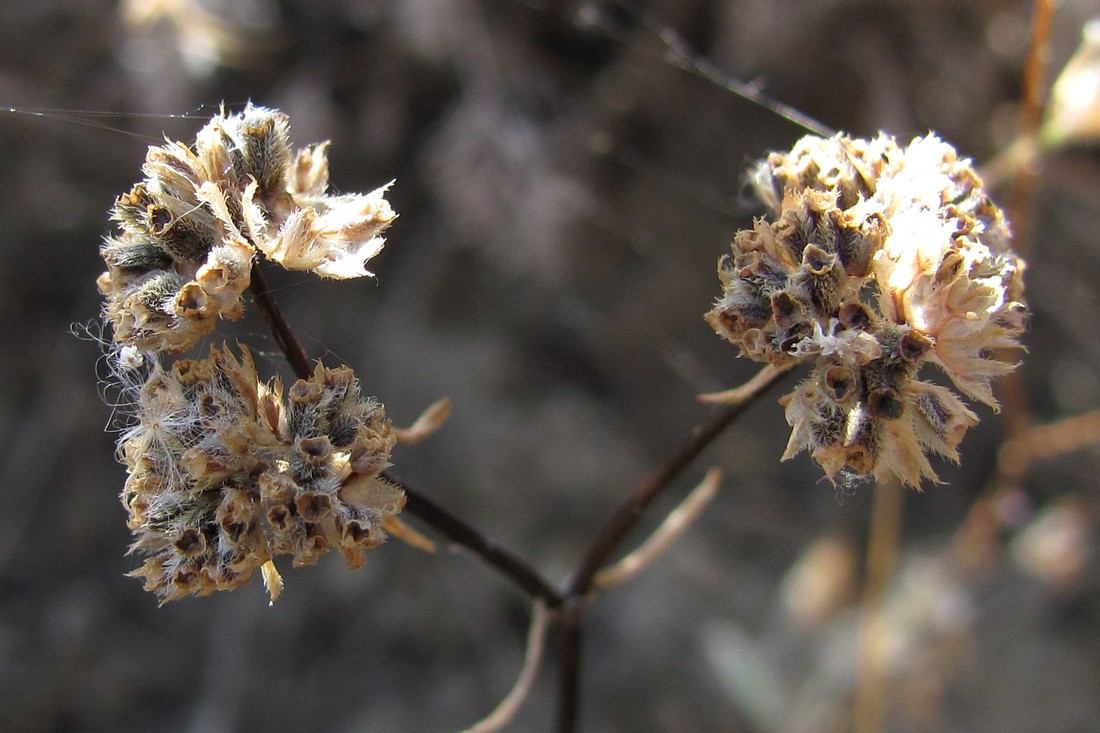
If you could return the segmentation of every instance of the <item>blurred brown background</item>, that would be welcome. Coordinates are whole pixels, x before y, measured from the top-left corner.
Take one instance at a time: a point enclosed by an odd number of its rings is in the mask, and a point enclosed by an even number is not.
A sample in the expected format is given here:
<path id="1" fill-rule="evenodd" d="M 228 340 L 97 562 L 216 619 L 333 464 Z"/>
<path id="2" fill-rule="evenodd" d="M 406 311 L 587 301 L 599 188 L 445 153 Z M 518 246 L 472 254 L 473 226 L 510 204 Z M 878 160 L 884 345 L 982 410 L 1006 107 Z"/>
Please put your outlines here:
<path id="1" fill-rule="evenodd" d="M 353 572 L 332 556 L 313 569 L 285 570 L 284 597 L 271 609 L 261 586 L 163 606 L 123 574 L 134 567 L 118 494 L 123 481 L 96 372 L 98 346 L 69 332 L 97 316 L 98 247 L 112 199 L 138 179 L 145 148 L 165 135 L 191 142 L 202 119 L 248 100 L 287 111 L 297 145 L 331 138 L 332 184 L 341 191 L 369 190 L 396 177 L 391 199 L 399 215 L 371 281 L 323 282 L 298 274 L 274 277 L 279 299 L 313 356 L 350 364 L 400 425 L 443 394 L 454 399 L 453 417 L 430 441 L 395 452 L 396 474 L 524 556 L 556 581 L 564 580 L 615 503 L 708 412 L 694 395 L 735 385 L 754 372 L 700 318 L 720 291 L 713 267 L 734 232 L 757 212 L 740 192 L 744 164 L 801 136 L 799 128 L 670 63 L 650 21 L 678 30 L 703 58 L 832 126 L 865 136 L 883 128 L 905 139 L 933 128 L 981 163 L 1006 145 L 1013 134 L 1031 3 L 984 0 L 764 0 L 547 3 L 506 0 L 279 1 L 15 0 L 0 6 L 0 106 L 127 113 L 115 116 L 0 114 L 0 385 L 0 730 L 4 731 L 439 731 L 460 729 L 486 714 L 511 685 L 522 657 L 528 607 L 523 596 L 463 553 L 424 554 L 393 541 Z M 581 728 L 586 731 L 845 731 L 855 667 L 854 605 L 872 491 L 837 492 L 806 457 L 779 464 L 788 431 L 773 394 L 723 437 L 655 509 L 649 527 L 713 464 L 727 472 L 722 492 L 696 527 L 640 579 L 605 595 L 590 613 Z M 981 409 L 983 421 L 964 441 L 962 468 L 937 465 L 945 484 L 907 495 L 901 560 L 884 639 L 894 677 L 891 731 L 1091 731 L 1100 725 L 1100 587 L 1096 552 L 1100 453 L 1091 448 L 1037 463 L 1022 489 L 996 503 L 986 535 L 960 532 L 993 475 L 1004 420 Z M 1024 383 L 1038 420 L 1048 422 L 1100 408 L 1099 157 L 1085 146 L 1048 157 L 1039 179 L 1027 285 L 1034 313 Z M 1055 19 L 1051 64 L 1056 72 L 1072 52 L 1094 3 L 1066 0 Z M 556 689 L 549 664 L 514 730 L 550 730 Z M 255 314 L 226 333 L 248 340 L 267 374 L 286 370 Z"/>

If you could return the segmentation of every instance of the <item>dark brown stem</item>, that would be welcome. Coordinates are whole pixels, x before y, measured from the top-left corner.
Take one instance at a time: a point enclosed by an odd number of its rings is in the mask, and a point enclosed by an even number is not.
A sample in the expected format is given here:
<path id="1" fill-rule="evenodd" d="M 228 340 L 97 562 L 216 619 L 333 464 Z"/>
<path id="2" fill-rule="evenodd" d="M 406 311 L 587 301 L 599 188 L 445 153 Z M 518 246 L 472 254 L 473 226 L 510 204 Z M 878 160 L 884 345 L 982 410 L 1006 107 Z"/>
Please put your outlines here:
<path id="1" fill-rule="evenodd" d="M 497 543 L 488 539 L 478 531 L 427 498 L 413 491 L 401 481 L 386 473 L 386 478 L 402 487 L 407 497 L 406 510 L 438 531 L 451 541 L 469 550 L 489 565 L 508 578 L 533 598 L 542 599 L 549 608 L 558 608 L 564 601 L 563 596 L 525 562 Z"/>
<path id="2" fill-rule="evenodd" d="M 889 672 L 875 651 L 876 632 L 881 630 L 884 594 L 895 572 L 901 531 L 904 502 L 904 489 L 896 478 L 876 482 L 871 512 L 871 523 L 866 555 L 867 570 L 864 585 L 859 636 L 859 648 L 853 716 L 853 730 L 857 733 L 880 733 L 885 730 L 890 706 L 890 687 Z"/>
<path id="3" fill-rule="evenodd" d="M 407 500 L 405 509 L 455 543 L 466 548 L 510 580 L 531 597 L 542 599 L 549 608 L 556 608 L 562 604 L 563 596 L 535 571 L 530 565 L 501 546 L 487 539 L 479 532 L 391 475 L 384 473 L 385 477 L 403 487 Z M 308 379 L 313 372 L 307 355 L 280 309 L 258 263 L 254 263 L 251 274 L 251 288 L 256 303 L 273 332 L 276 341 L 295 374 L 299 379 Z"/>
<path id="4" fill-rule="evenodd" d="M 576 730 L 580 696 L 579 687 L 583 640 L 583 617 L 580 599 L 573 599 L 567 604 L 566 611 L 561 618 L 561 626 L 558 645 L 559 649 L 558 667 L 559 673 L 559 699 L 557 725 L 558 733 L 572 733 Z"/>
<path id="5" fill-rule="evenodd" d="M 273 333 L 275 339 L 297 378 L 308 379 L 313 371 L 306 353 L 280 310 L 262 270 L 259 262 L 254 262 L 251 272 L 251 282 L 250 287 L 257 305 Z"/>
<path id="6" fill-rule="evenodd" d="M 760 380 L 753 391 L 746 394 L 743 399 L 719 409 L 705 422 L 693 429 L 691 433 L 667 459 L 653 469 L 613 514 L 591 545 L 569 587 L 569 596 L 584 596 L 591 588 L 594 576 L 606 563 L 625 537 L 637 524 L 645 510 L 698 455 L 786 373 L 775 369 L 767 378 Z"/>
<path id="7" fill-rule="evenodd" d="M 747 83 L 729 75 L 693 50 L 685 39 L 665 22 L 656 16 L 643 10 L 640 3 L 624 0 L 615 3 L 627 13 L 640 21 L 647 31 L 665 47 L 665 60 L 675 67 L 704 79 L 720 88 L 822 137 L 829 137 L 836 134 L 834 130 L 790 105 L 768 96 L 756 82 Z"/>
<path id="8" fill-rule="evenodd" d="M 583 632 L 583 603 L 592 586 L 596 573 L 603 567 L 625 538 L 636 526 L 647 508 L 698 455 L 785 374 L 785 370 L 772 370 L 769 374 L 763 372 L 752 381 L 752 389 L 745 392 L 738 401 L 721 408 L 693 431 L 667 459 L 653 469 L 612 515 L 591 545 L 566 592 L 569 612 L 563 616 L 559 648 L 559 733 L 572 733 L 578 718 L 580 655 Z"/>

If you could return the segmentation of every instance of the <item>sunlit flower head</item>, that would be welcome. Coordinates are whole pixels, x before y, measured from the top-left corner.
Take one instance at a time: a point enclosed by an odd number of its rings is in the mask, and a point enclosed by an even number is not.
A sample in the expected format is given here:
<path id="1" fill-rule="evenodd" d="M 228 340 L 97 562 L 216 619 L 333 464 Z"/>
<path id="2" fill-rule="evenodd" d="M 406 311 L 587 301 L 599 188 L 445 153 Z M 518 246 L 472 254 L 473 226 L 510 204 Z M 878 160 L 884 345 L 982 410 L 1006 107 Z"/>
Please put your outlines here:
<path id="1" fill-rule="evenodd" d="M 924 363 L 935 363 L 959 391 L 996 409 L 990 380 L 1013 369 L 1002 349 L 1016 347 L 1025 325 L 1020 260 L 1011 252 L 1009 231 L 1000 210 L 989 199 L 970 163 L 934 135 L 916 139 L 904 148 L 882 133 L 871 140 L 806 136 L 788 153 L 774 153 L 752 170 L 751 179 L 760 198 L 773 209 L 774 218 L 763 218 L 734 236 L 731 253 L 718 262 L 723 294 L 706 318 L 713 328 L 750 358 L 783 366 L 807 360 L 813 364 L 810 376 L 782 400 L 792 432 L 784 459 L 807 449 L 832 480 L 845 471 L 882 477 L 892 474 L 916 488 L 923 478 L 937 480 L 927 456 L 930 451 L 958 461 L 957 445 L 978 417 L 949 388 L 917 379 Z"/>

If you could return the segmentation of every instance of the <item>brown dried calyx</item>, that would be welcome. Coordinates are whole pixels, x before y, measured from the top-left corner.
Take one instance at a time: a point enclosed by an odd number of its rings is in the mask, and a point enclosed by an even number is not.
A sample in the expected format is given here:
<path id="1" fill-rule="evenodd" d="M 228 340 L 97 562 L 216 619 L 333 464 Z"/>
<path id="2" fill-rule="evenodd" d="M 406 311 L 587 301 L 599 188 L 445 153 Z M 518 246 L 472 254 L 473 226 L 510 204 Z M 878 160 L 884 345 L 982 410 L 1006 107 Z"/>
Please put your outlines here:
<path id="1" fill-rule="evenodd" d="M 259 382 L 250 353 L 242 346 L 239 358 L 225 347 L 211 349 L 208 358 L 178 360 L 168 371 L 156 367 L 139 395 L 136 424 L 121 437 L 119 449 L 129 475 L 122 497 L 135 538 L 131 551 L 148 557 L 133 573 L 164 601 L 242 587 L 261 566 L 267 580 L 278 575 L 270 561 L 277 555 L 291 554 L 295 566 L 312 564 L 331 549 L 339 550 L 350 567 L 361 566 L 366 552 L 384 541 L 383 523 L 400 512 L 406 500 L 402 491 L 381 477 L 396 439 L 380 403 L 360 395 L 358 382 L 348 367 L 329 369 L 319 364 L 310 379 L 298 381 L 285 392 L 277 379 L 269 384 Z"/>
<path id="2" fill-rule="evenodd" d="M 783 367 L 804 360 L 815 364 L 809 378 L 782 399 L 792 432 L 784 459 L 807 449 L 832 480 L 844 470 L 881 477 L 891 474 L 916 487 L 923 478 L 937 480 L 926 455 L 929 450 L 958 461 L 957 445 L 977 418 L 951 390 L 916 378 L 924 363 L 936 363 L 962 393 L 996 408 L 989 381 L 1013 367 L 999 359 L 998 349 L 1017 346 L 1024 327 L 1022 263 L 1011 251 L 1009 232 L 1000 210 L 990 201 L 970 163 L 932 134 L 901 147 L 885 133 L 869 141 L 838 135 L 827 139 L 807 135 L 788 153 L 772 153 L 750 176 L 759 197 L 774 210 L 775 220 L 761 219 L 734 237 L 732 253 L 721 258 L 717 269 L 724 293 L 706 317 L 713 328 L 748 357 Z"/>
<path id="3" fill-rule="evenodd" d="M 384 197 L 387 185 L 368 194 L 328 195 L 327 142 L 291 153 L 288 118 L 279 111 L 250 105 L 238 115 L 218 114 L 199 132 L 193 149 L 176 141 L 149 148 L 144 166 L 145 179 L 117 199 L 112 213 L 120 232 L 108 237 L 100 251 L 108 267 L 97 282 L 107 300 L 103 315 L 114 326 L 114 340 L 142 351 L 185 351 L 213 329 L 218 318 L 237 319 L 242 314 L 241 295 L 249 285 L 252 259 L 257 252 L 289 269 L 312 271 L 324 277 L 349 278 L 370 275 L 363 263 L 383 249 L 382 233 L 396 216 Z"/>

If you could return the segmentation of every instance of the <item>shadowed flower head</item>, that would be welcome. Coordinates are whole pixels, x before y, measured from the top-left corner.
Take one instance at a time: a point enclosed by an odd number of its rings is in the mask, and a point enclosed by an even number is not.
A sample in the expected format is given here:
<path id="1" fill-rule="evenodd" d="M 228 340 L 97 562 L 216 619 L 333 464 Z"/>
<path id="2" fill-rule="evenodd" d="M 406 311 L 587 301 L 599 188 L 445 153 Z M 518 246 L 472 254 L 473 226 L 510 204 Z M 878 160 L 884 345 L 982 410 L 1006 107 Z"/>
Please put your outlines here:
<path id="1" fill-rule="evenodd" d="M 937 365 L 959 391 L 996 409 L 990 381 L 1013 368 L 997 351 L 1016 346 L 1025 325 L 1020 260 L 1011 252 L 1009 232 L 1000 210 L 990 201 L 969 161 L 934 135 L 916 139 L 904 148 L 883 133 L 873 140 L 806 136 L 788 153 L 773 153 L 750 173 L 754 189 L 775 215 L 735 234 L 731 254 L 720 259 L 718 270 L 724 293 L 706 317 L 713 328 L 748 357 L 780 366 L 809 360 L 812 374 L 782 400 L 792 432 L 784 459 L 807 449 L 832 480 L 845 469 L 882 478 L 891 473 L 915 488 L 923 478 L 937 480 L 926 455 L 930 451 L 958 460 L 957 445 L 978 418 L 951 389 L 918 379 L 920 369 L 927 361 Z"/>
<path id="2" fill-rule="evenodd" d="M 240 587 L 249 581 L 255 569 L 280 554 L 292 554 L 294 566 L 310 565 L 331 549 L 339 550 L 350 567 L 362 565 L 365 551 L 383 542 L 383 522 L 401 511 L 405 500 L 402 491 L 381 477 L 395 440 L 381 404 L 360 395 L 358 382 L 348 367 L 329 369 L 319 364 L 310 379 L 296 381 L 285 393 L 278 379 L 268 384 L 259 382 L 250 353 L 242 346 L 239 358 L 226 347 L 213 347 L 207 359 L 180 359 L 169 369 L 155 368 L 139 394 L 136 424 L 123 435 L 118 448 L 129 474 L 122 497 L 135 538 L 131 549 L 148 557 L 134 573 L 163 601 Z"/>
<path id="3" fill-rule="evenodd" d="M 313 271 L 322 276 L 341 279 L 370 275 L 363 264 L 383 248 L 382 232 L 396 216 L 384 198 L 385 186 L 368 194 L 326 195 L 328 181 L 327 142 L 292 152 L 287 116 L 276 110 L 250 106 L 239 114 L 215 116 L 198 134 L 193 149 L 176 141 L 149 148 L 144 167 L 145 179 L 117 199 L 112 213 L 120 232 L 107 238 L 101 250 L 108 269 L 97 281 L 106 298 L 104 316 L 113 326 L 115 340 L 142 351 L 184 351 L 213 329 L 218 318 L 238 319 L 242 313 L 241 294 L 249 285 L 252 259 L 257 252 L 289 269 Z"/>

